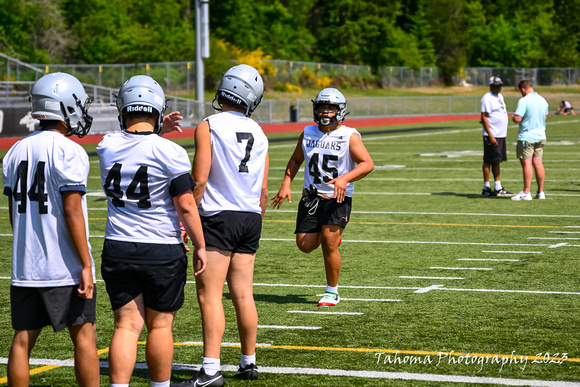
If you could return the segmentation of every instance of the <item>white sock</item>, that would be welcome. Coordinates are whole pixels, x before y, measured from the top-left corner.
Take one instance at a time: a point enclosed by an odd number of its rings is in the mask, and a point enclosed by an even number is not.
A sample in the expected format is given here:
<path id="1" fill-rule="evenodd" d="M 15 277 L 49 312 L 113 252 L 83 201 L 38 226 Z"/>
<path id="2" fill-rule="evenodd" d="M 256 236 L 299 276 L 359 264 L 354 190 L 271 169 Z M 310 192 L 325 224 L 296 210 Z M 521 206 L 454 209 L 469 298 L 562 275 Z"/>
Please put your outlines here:
<path id="1" fill-rule="evenodd" d="M 151 381 L 150 387 L 170 387 L 170 380 L 166 380 L 168 381 L 161 382 L 157 382 Z"/>
<path id="2" fill-rule="evenodd" d="M 220 372 L 220 359 L 218 358 L 213 358 L 203 357 L 203 360 L 202 367 L 207 375 L 211 376 L 215 375 L 219 370 Z"/>
<path id="3" fill-rule="evenodd" d="M 245 355 L 243 354 L 241 355 L 240 366 L 243 368 L 250 364 L 256 364 L 256 355 L 255 353 L 252 355 Z"/>
<path id="4" fill-rule="evenodd" d="M 484 188 L 490 188 L 490 183 L 488 182 L 484 182 Z"/>
<path id="5" fill-rule="evenodd" d="M 110 384 L 111 387 L 129 387 L 129 383 L 124 383 L 122 384 L 118 383 L 116 384 Z"/>
<path id="6" fill-rule="evenodd" d="M 327 284 L 326 291 L 326 292 L 337 293 L 338 293 L 338 286 L 333 286 L 335 287 L 328 285 Z"/>
<path id="7" fill-rule="evenodd" d="M 495 181 L 495 190 L 500 190 L 502 187 L 501 183 L 498 179 L 498 181 Z"/>

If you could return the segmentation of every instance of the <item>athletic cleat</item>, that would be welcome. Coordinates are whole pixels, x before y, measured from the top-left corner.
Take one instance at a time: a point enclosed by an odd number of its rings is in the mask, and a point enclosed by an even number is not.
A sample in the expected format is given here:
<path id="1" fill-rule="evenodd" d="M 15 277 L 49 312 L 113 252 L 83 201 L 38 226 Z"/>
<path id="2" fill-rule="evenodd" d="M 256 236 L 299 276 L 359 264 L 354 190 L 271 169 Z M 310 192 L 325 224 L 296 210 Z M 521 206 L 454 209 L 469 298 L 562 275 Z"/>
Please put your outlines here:
<path id="1" fill-rule="evenodd" d="M 532 199 L 532 197 L 530 193 L 526 194 L 522 191 L 510 199 L 519 201 L 522 200 L 531 201 Z"/>
<path id="2" fill-rule="evenodd" d="M 240 379 L 247 380 L 257 380 L 258 378 L 258 371 L 257 366 L 253 363 L 252 363 L 243 368 L 240 366 L 237 371 L 235 375 L 235 377 Z"/>
<path id="3" fill-rule="evenodd" d="M 206 374 L 203 368 L 195 375 L 189 379 L 176 384 L 172 384 L 171 387 L 198 387 L 221 387 L 225 385 L 225 379 L 219 371 L 214 375 L 210 376 Z"/>
<path id="4" fill-rule="evenodd" d="M 513 196 L 514 194 L 506 190 L 503 187 L 498 190 L 495 190 L 492 195 L 493 196 L 501 197 L 504 196 Z"/>
<path id="5" fill-rule="evenodd" d="M 482 191 L 481 196 L 493 196 L 493 192 L 490 187 L 484 187 L 484 189 Z"/>
<path id="6" fill-rule="evenodd" d="M 535 196 L 536 199 L 545 199 L 545 195 L 543 191 L 541 192 L 537 192 Z"/>
<path id="7" fill-rule="evenodd" d="M 325 292 L 324 296 L 321 299 L 318 303 L 318 306 L 325 306 L 323 307 L 330 306 L 334 306 L 340 302 L 340 299 L 338 293 L 329 292 Z"/>

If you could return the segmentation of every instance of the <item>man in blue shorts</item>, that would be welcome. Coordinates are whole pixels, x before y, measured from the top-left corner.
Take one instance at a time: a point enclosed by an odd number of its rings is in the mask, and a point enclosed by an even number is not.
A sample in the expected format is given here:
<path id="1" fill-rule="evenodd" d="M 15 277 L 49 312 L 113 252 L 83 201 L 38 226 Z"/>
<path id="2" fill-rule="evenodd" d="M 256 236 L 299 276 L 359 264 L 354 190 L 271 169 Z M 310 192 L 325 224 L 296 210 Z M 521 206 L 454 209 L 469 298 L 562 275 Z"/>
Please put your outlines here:
<path id="1" fill-rule="evenodd" d="M 516 151 L 523 170 L 524 189 L 518 194 L 512 197 L 512 200 L 533 200 L 530 192 L 533 175 L 535 171 L 538 190 L 534 198 L 539 199 L 545 199 L 545 194 L 543 190 L 545 175 L 542 159 L 544 146 L 546 141 L 546 121 L 549 106 L 545 99 L 535 92 L 529 80 L 523 80 L 519 82 L 518 86 L 523 98 L 520 99 L 513 117 L 513 122 L 519 123 L 519 127 Z"/>

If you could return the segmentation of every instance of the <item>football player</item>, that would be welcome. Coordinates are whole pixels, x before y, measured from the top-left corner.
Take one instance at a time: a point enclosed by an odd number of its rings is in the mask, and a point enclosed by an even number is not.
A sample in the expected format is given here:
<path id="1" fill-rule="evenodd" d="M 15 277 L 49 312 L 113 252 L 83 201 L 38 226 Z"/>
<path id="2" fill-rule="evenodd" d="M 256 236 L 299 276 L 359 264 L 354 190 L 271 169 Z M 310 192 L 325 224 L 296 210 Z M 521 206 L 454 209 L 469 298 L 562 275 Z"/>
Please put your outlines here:
<path id="1" fill-rule="evenodd" d="M 172 324 L 177 311 L 183 305 L 187 266 L 186 250 L 181 237 L 180 221 L 194 244 L 193 259 L 198 268 L 196 275 L 204 271 L 206 262 L 205 245 L 199 215 L 192 191 L 195 184 L 190 174 L 189 158 L 184 148 L 160 136 L 162 129 L 166 104 L 164 93 L 159 84 L 149 76 L 139 75 L 131 78 L 122 86 L 117 97 L 117 106 L 122 131 L 106 135 L 97 147 L 100 164 L 102 184 L 107 197 L 108 213 L 102 257 L 101 271 L 114 313 L 115 327 L 110 346 L 109 356 L 111 385 L 128 386 L 135 365 L 138 339 L 144 324 L 147 328 L 146 358 L 152 386 L 163 387 L 170 385 L 173 351 Z"/>
<path id="2" fill-rule="evenodd" d="M 220 370 L 220 349 L 225 327 L 225 320 L 222 301 L 224 283 L 226 279 L 236 314 L 241 346 L 241 361 L 236 376 L 243 379 L 258 379 L 255 351 L 258 319 L 253 294 L 253 276 L 255 255 L 259 245 L 263 215 L 267 206 L 268 141 L 261 128 L 250 116 L 261 101 L 263 94 L 263 81 L 258 71 L 250 66 L 242 64 L 231 68 L 222 77 L 215 99 L 219 105 L 220 113 L 208 117 L 198 125 L 195 134 L 196 149 L 192 167 L 192 172 L 196 185 L 194 193 L 200 211 L 207 248 L 208 263 L 205 271 L 196 278 L 196 285 L 198 300 L 202 314 L 203 342 L 203 362 L 201 371 L 190 379 L 174 386 L 200 385 L 216 387 L 223 386 L 225 382 Z"/>
<path id="3" fill-rule="evenodd" d="M 88 221 L 85 195 L 89 170 L 88 155 L 82 147 L 66 137 L 71 135 L 84 136 L 89 132 L 93 120 L 87 111 L 90 101 L 81 83 L 72 75 L 61 73 L 52 73 L 42 77 L 31 87 L 30 98 L 33 118 L 40 121 L 40 128 L 16 143 L 3 159 L 4 194 L 9 197 L 9 214 L 14 233 L 12 255 L 12 270 L 10 290 L 12 325 L 15 332 L 8 362 L 8 384 L 12 386 L 29 386 L 29 355 L 43 327 L 51 325 L 56 333 L 67 327 L 74 346 L 76 382 L 81 386 L 98 386 L 100 373 L 96 342 L 96 295 L 94 265 L 88 241 Z"/>
<path id="4" fill-rule="evenodd" d="M 271 206 L 278 209 L 286 198 L 291 203 L 291 183 L 303 162 L 307 167 L 304 174 L 303 194 L 299 206 L 295 230 L 297 247 L 306 254 L 322 246 L 327 284 L 325 293 L 318 303 L 318 306 L 333 306 L 339 303 L 338 282 L 341 265 L 341 256 L 338 248 L 342 239 L 342 233 L 350 218 L 354 181 L 361 179 L 374 169 L 374 164 L 361 139 L 360 132 L 343 124 L 346 113 L 347 100 L 339 90 L 331 88 L 321 90 L 313 101 L 313 114 L 316 125 L 306 126 L 288 163 L 280 190 L 271 200 Z"/>

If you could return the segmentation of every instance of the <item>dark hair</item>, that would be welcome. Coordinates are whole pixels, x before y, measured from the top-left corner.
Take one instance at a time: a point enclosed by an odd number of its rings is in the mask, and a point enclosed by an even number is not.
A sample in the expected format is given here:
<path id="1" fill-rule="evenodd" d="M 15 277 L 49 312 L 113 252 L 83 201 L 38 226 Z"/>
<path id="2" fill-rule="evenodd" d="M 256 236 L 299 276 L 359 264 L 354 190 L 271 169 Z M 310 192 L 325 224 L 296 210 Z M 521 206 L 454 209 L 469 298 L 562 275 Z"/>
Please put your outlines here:
<path id="1" fill-rule="evenodd" d="M 57 127 L 58 127 L 59 123 L 63 121 L 57 120 L 40 120 L 39 124 L 39 128 L 42 129 L 53 129 Z"/>
<path id="2" fill-rule="evenodd" d="M 528 80 L 526 79 L 522 79 L 518 84 L 518 89 L 527 89 L 531 87 L 532 87 L 532 83 Z"/>

